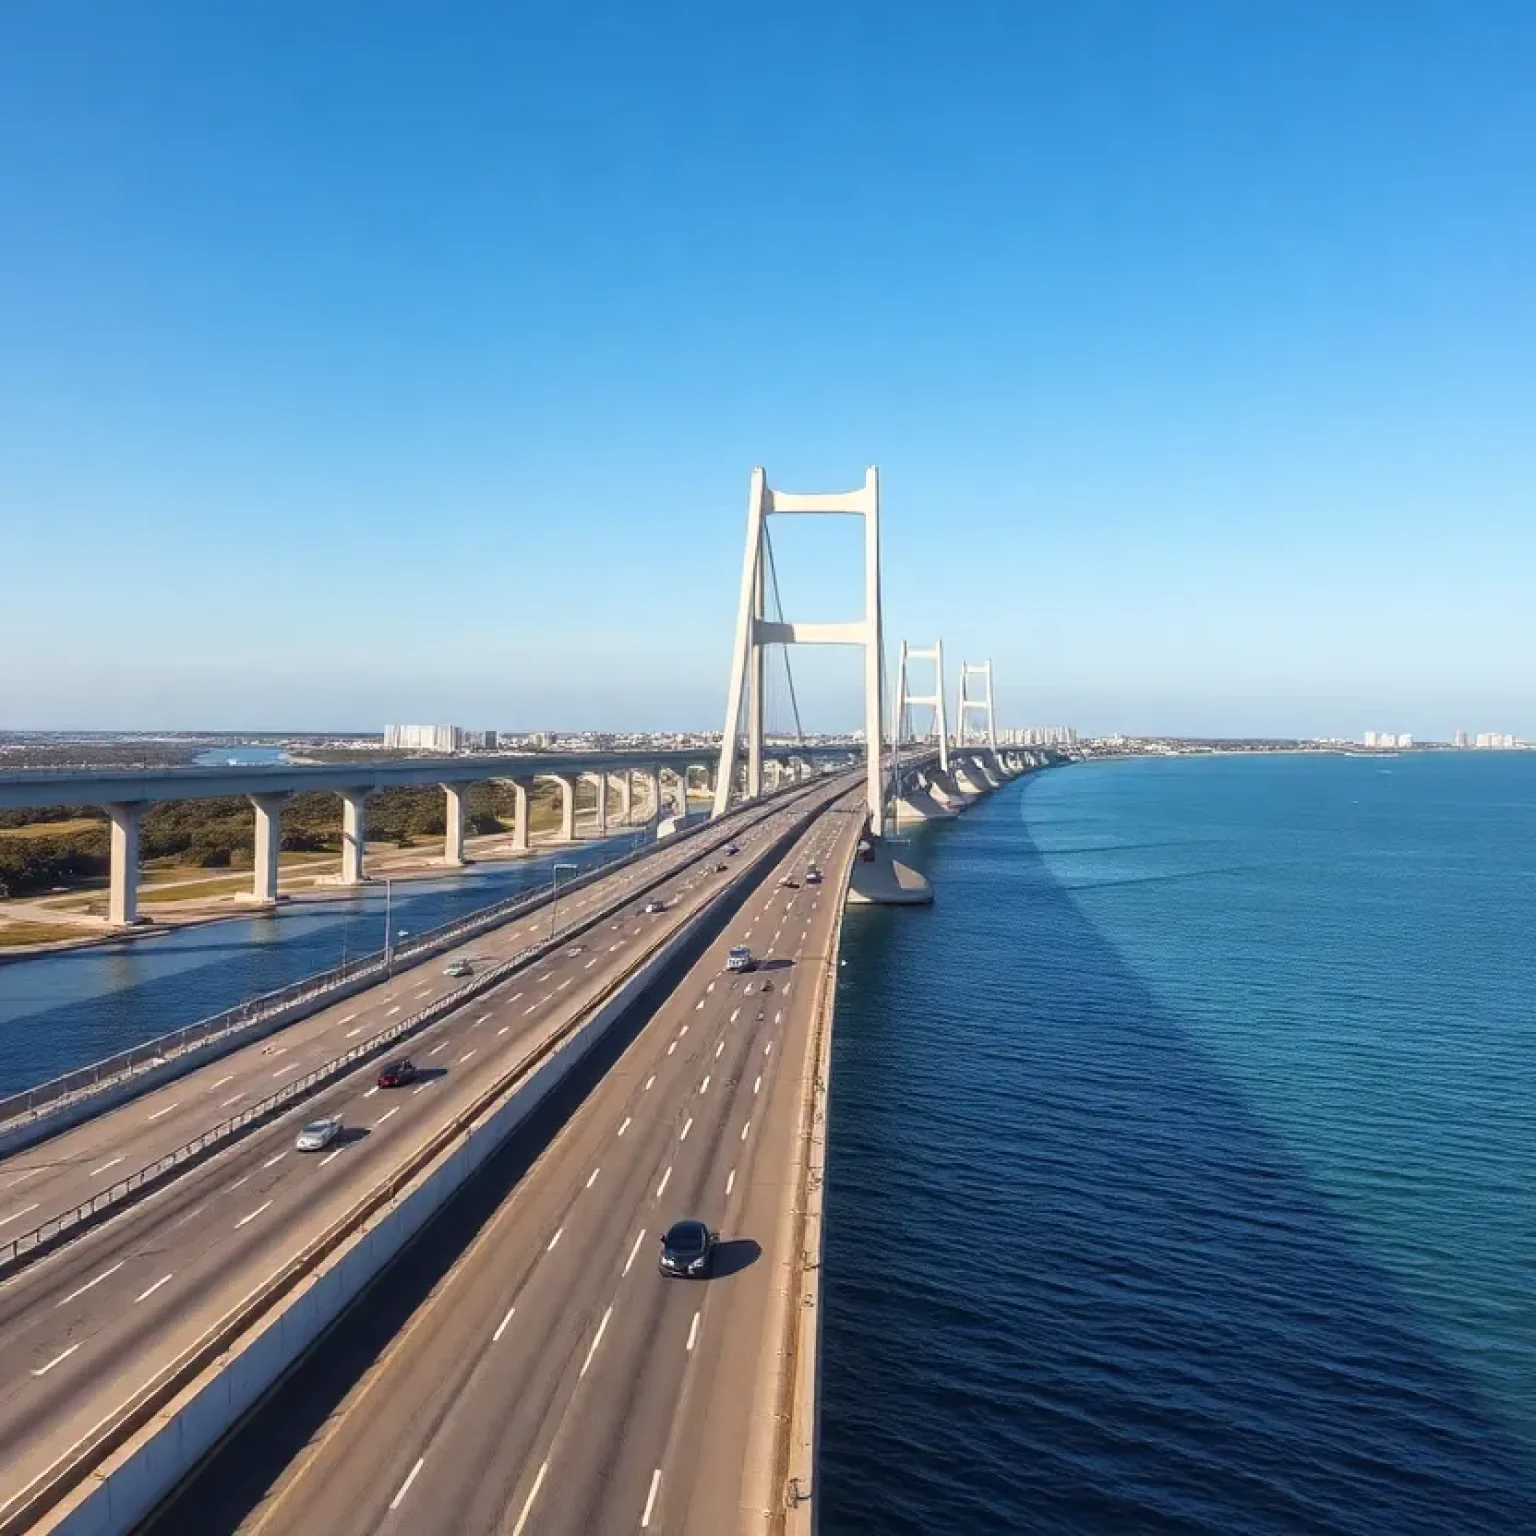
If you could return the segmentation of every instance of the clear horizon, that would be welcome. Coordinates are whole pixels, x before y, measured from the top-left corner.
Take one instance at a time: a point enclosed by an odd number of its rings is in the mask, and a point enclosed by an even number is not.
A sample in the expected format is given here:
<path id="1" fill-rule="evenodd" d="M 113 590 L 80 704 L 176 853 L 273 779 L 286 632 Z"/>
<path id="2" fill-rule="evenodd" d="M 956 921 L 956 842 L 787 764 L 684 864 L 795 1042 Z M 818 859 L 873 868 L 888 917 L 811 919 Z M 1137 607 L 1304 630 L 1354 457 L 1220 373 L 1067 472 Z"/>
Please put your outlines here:
<path id="1" fill-rule="evenodd" d="M 193 729 L 380 729 L 387 720 L 444 720 L 502 728 L 717 729 L 722 719 L 749 468 L 790 489 L 843 489 L 882 466 L 887 653 L 942 635 L 949 660 L 994 659 L 1000 725 L 1072 724 L 1085 733 L 1355 738 L 1367 730 L 1536 734 L 1536 603 L 1536 432 L 1536 12 L 1524 4 L 1259 4 L 1101 0 L 1056 13 L 984 3 L 955 13 L 845 3 L 722 13 L 691 0 L 659 15 L 626 8 L 442 17 L 420 4 L 322 16 L 289 0 L 247 11 L 151 0 L 127 14 L 70 4 L 10 8 L 0 24 L 0 550 L 0 728 Z M 855 600 L 857 544 L 840 530 L 784 528 L 779 573 L 793 617 L 841 618 Z M 856 724 L 857 657 L 796 654 L 794 671 L 808 729 Z"/>

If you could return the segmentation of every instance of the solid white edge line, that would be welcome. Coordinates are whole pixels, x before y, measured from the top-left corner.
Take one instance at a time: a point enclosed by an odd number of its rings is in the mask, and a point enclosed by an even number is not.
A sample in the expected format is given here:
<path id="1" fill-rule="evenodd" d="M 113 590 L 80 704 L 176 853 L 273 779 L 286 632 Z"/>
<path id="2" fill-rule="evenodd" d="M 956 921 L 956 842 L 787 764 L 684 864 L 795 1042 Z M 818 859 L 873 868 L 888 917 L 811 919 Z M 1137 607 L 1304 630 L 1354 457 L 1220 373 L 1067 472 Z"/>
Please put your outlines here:
<path id="1" fill-rule="evenodd" d="M 424 1457 L 420 1457 L 416 1462 L 389 1505 L 391 1511 L 398 1509 L 410 1487 L 419 1473 L 424 1463 Z"/>

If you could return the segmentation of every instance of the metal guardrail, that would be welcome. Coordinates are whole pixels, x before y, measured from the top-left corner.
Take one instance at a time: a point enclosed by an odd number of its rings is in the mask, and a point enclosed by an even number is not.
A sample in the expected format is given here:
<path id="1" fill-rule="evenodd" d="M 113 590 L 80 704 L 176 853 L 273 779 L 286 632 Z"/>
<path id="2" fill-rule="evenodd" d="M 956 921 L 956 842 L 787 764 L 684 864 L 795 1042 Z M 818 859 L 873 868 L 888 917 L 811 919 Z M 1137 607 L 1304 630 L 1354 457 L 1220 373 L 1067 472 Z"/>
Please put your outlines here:
<path id="1" fill-rule="evenodd" d="M 70 1103 L 162 1065 L 193 1049 L 305 1002 L 317 1003 L 343 986 L 386 974 L 391 964 L 388 950 L 381 949 L 309 976 L 211 1016 L 0 1099 L 0 1132 L 16 1124 L 27 1124 Z M 548 902 L 548 891 L 540 888 L 519 893 L 413 936 L 409 945 L 395 947 L 393 965 L 397 967 L 425 956 L 456 939 L 471 938 Z M 661 850 L 690 840 L 719 823 L 706 821 L 692 828 L 683 828 L 663 842 L 650 842 L 590 865 L 561 888 L 564 893 L 580 889 L 593 880 Z M 784 790 L 785 795 L 810 787 L 801 783 Z"/>
<path id="2" fill-rule="evenodd" d="M 342 1077 L 357 1063 L 446 1016 L 472 998 L 490 990 L 532 958 L 561 944 L 572 932 L 581 930 L 606 916 L 606 909 L 552 930 L 549 936 L 521 950 L 473 979 L 299 1077 L 236 1114 L 218 1122 L 196 1136 L 34 1228 L 0 1244 L 0 1272 L 39 1249 L 52 1247 L 61 1239 L 170 1172 L 263 1123 L 323 1085 Z M 612 863 L 597 868 L 611 871 Z"/>

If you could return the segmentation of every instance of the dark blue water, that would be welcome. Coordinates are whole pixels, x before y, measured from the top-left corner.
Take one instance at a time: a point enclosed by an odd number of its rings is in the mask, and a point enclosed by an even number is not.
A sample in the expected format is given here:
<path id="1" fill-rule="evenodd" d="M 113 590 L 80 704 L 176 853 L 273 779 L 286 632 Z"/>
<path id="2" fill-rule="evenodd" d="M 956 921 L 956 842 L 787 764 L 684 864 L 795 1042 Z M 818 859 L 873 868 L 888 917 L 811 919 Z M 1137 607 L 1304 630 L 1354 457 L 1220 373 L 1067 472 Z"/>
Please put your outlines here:
<path id="1" fill-rule="evenodd" d="M 909 849 L 937 886 L 932 910 L 850 912 L 833 1060 L 821 1489 L 823 1536 L 871 1532 L 1520 1533 L 1536 1527 L 1536 757 L 1421 754 L 1386 760 L 1263 758 L 1130 762 L 1061 768 L 1007 788 L 956 823 L 926 829 Z"/>
<path id="2" fill-rule="evenodd" d="M 301 899 L 269 913 L 186 928 L 164 935 L 0 963 L 0 1094 L 12 1092 L 175 1029 L 384 945 L 385 890 L 378 885 L 321 900 Z M 591 843 L 516 862 L 473 867 L 451 877 L 392 881 L 392 923 L 397 937 L 422 932 L 526 889 L 550 884 L 552 862 L 585 865 L 624 851 L 632 837 Z"/>

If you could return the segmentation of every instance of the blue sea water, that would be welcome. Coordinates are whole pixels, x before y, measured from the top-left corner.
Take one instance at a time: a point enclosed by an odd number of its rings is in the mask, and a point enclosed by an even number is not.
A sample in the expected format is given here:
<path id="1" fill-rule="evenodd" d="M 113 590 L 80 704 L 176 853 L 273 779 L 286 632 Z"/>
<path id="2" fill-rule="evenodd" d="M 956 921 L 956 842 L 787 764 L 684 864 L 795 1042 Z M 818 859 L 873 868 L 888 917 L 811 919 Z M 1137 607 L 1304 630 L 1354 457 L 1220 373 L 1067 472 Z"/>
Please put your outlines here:
<path id="1" fill-rule="evenodd" d="M 931 910 L 849 912 L 833 1056 L 823 1370 L 822 1533 L 1347 1533 L 1351 1536 L 1536 1532 L 1536 756 L 1413 753 L 1393 759 L 1287 756 L 1124 761 L 1063 767 L 1009 786 L 958 821 L 921 830 L 906 851 L 935 881 Z"/>

